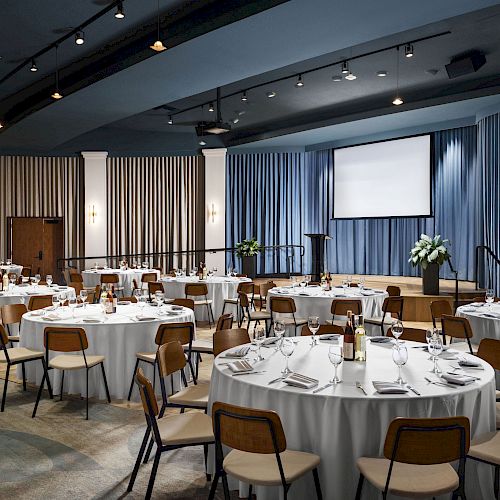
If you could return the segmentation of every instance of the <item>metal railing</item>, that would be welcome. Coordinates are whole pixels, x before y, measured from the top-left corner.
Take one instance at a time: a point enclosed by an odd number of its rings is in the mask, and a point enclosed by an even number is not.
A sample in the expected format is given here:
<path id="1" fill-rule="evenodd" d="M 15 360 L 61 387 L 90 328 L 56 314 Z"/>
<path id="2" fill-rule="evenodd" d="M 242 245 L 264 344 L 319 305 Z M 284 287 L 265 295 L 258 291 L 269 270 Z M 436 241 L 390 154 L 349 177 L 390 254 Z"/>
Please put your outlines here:
<path id="1" fill-rule="evenodd" d="M 459 284 L 458 271 L 454 269 L 452 265 L 451 260 L 448 256 L 447 262 L 449 266 L 451 272 L 454 274 L 455 278 L 455 282 L 454 303 L 454 311 L 457 311 L 456 310 L 459 305 Z"/>
<path id="2" fill-rule="evenodd" d="M 475 280 L 476 290 L 480 288 L 495 288 L 498 281 L 497 279 L 500 268 L 500 259 L 488 245 L 479 245 L 476 247 L 475 258 Z M 487 280 L 485 278 L 485 273 L 489 274 Z M 494 263 L 498 267 L 493 267 Z M 481 260 L 481 266 L 480 263 L 480 258 Z M 498 293 L 497 289 L 496 293 Z"/>

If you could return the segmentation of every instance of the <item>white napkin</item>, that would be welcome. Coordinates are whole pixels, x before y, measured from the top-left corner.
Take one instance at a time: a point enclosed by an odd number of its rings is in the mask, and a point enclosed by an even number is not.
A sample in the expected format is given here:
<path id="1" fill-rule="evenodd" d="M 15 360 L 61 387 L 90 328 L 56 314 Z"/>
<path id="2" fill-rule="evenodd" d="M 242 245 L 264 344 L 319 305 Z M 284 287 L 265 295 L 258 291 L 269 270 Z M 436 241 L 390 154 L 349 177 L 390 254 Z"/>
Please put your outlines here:
<path id="1" fill-rule="evenodd" d="M 136 318 L 139 321 L 151 321 L 157 319 L 157 318 L 150 316 L 141 316 L 137 315 Z"/>
<path id="2" fill-rule="evenodd" d="M 475 380 L 475 378 L 467 375 L 465 374 L 459 374 L 443 373 L 441 377 L 447 382 L 450 383 L 458 385 L 467 385 L 473 383 Z"/>
<path id="3" fill-rule="evenodd" d="M 55 321 L 63 319 L 59 315 L 52 313 L 49 314 L 44 316 L 43 315 L 43 319 L 47 321 Z"/>
<path id="4" fill-rule="evenodd" d="M 291 373 L 287 378 L 282 381 L 291 386 L 307 389 L 317 386 L 319 382 L 318 380 L 307 376 L 296 373 Z"/>
<path id="5" fill-rule="evenodd" d="M 322 341 L 328 341 L 337 340 L 340 338 L 340 334 L 321 334 L 323 335 L 319 335 L 319 340 Z"/>
<path id="6" fill-rule="evenodd" d="M 237 360 L 227 365 L 230 370 L 234 373 L 250 372 L 253 370 L 253 366 L 245 360 Z"/>
<path id="7" fill-rule="evenodd" d="M 403 394 L 408 392 L 408 389 L 404 386 L 397 383 L 391 382 L 377 381 L 373 381 L 372 383 L 377 393 L 384 394 Z"/>
<path id="8" fill-rule="evenodd" d="M 483 368 L 481 363 L 472 359 L 467 357 L 462 357 L 464 358 L 459 358 L 458 363 L 460 366 L 465 367 L 474 367 Z"/>
<path id="9" fill-rule="evenodd" d="M 251 347 L 247 345 L 247 346 L 240 347 L 233 349 L 225 354 L 225 355 L 220 357 L 233 358 L 241 358 L 245 357 L 248 353 Z"/>
<path id="10" fill-rule="evenodd" d="M 369 337 L 371 342 L 374 343 L 388 343 L 392 342 L 393 339 L 391 337 L 381 336 L 372 336 L 374 337 Z"/>
<path id="11" fill-rule="evenodd" d="M 94 318 L 88 317 L 90 318 L 84 318 L 81 320 L 85 323 L 101 323 L 102 321 L 102 320 L 98 318 Z"/>
<path id="12" fill-rule="evenodd" d="M 130 305 L 131 303 L 131 301 L 119 301 L 118 300 L 117 305 Z"/>
<path id="13" fill-rule="evenodd" d="M 279 339 L 279 337 L 267 337 L 262 343 L 262 345 L 263 347 L 270 346 L 274 345 Z"/>
<path id="14" fill-rule="evenodd" d="M 181 311 L 183 310 L 183 306 L 176 305 L 172 305 L 171 308 L 174 311 Z"/>
<path id="15" fill-rule="evenodd" d="M 370 296 L 375 295 L 376 292 L 372 290 L 365 290 L 361 291 L 361 293 L 363 296 Z"/>

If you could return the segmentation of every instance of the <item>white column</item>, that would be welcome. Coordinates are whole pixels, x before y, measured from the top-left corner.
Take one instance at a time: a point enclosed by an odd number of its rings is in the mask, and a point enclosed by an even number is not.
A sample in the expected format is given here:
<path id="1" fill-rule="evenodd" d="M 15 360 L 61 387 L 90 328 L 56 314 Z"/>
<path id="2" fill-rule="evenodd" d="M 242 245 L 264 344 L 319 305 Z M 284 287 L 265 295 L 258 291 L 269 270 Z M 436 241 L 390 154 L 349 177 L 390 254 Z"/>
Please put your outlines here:
<path id="1" fill-rule="evenodd" d="M 88 257 L 98 256 L 107 254 L 107 196 L 106 173 L 106 160 L 109 152 L 99 151 L 81 152 L 84 159 L 85 224 L 85 256 Z M 94 262 L 86 262 L 87 267 Z M 99 264 L 106 264 L 103 259 Z"/>
<path id="2" fill-rule="evenodd" d="M 205 200 L 206 206 L 205 210 L 206 214 L 205 221 L 205 248 L 225 248 L 225 219 L 226 215 L 225 206 L 225 183 L 226 155 L 227 149 L 223 148 L 217 149 L 203 149 L 202 152 L 205 157 Z M 225 252 L 219 252 L 215 254 L 207 253 L 205 257 L 207 268 L 217 267 L 219 275 L 225 275 Z"/>

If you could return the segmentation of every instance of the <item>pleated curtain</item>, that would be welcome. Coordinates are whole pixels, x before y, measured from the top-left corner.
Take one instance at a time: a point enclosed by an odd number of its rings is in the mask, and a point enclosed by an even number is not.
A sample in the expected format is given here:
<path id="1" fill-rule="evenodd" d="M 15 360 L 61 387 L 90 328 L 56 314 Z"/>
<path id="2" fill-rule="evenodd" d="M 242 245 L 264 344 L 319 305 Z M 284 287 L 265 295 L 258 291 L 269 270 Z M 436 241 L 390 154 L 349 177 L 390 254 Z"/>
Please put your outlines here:
<path id="1" fill-rule="evenodd" d="M 62 217 L 64 221 L 65 246 L 64 247 L 65 257 L 77 257 L 83 255 L 84 247 L 83 232 L 84 216 L 82 192 L 83 182 L 83 159 L 75 157 L 38 157 L 16 156 L 0 156 L 0 248 L 4 259 L 7 254 L 7 217 Z"/>
<path id="2" fill-rule="evenodd" d="M 168 252 L 203 248 L 204 240 L 204 161 L 202 156 L 181 156 L 177 157 L 112 157 L 107 159 L 108 223 L 108 234 L 107 249 L 109 255 L 138 254 L 157 252 Z M 194 255 L 187 258 L 163 258 L 158 261 L 153 259 L 152 263 L 158 264 L 165 268 L 191 266 L 194 262 Z"/>

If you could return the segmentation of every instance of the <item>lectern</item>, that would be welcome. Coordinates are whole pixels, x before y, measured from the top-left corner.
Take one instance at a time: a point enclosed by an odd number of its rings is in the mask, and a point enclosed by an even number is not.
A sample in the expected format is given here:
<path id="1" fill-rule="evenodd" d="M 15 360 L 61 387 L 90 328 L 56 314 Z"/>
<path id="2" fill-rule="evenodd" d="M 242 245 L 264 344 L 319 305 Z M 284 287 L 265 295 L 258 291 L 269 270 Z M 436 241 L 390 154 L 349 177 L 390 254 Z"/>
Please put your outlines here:
<path id="1" fill-rule="evenodd" d="M 312 260 L 311 275 L 313 281 L 320 281 L 322 273 L 324 269 L 324 262 L 325 240 L 331 239 L 328 235 L 324 234 L 304 234 L 311 239 L 312 251 Z"/>

